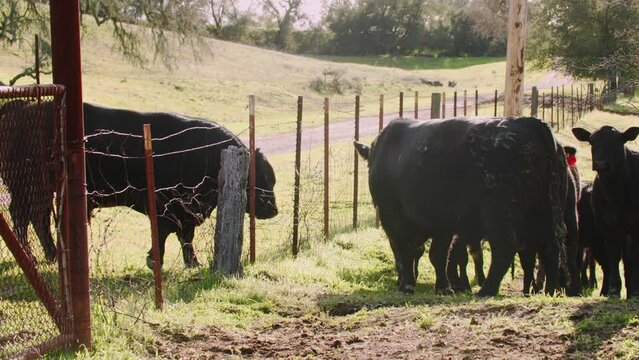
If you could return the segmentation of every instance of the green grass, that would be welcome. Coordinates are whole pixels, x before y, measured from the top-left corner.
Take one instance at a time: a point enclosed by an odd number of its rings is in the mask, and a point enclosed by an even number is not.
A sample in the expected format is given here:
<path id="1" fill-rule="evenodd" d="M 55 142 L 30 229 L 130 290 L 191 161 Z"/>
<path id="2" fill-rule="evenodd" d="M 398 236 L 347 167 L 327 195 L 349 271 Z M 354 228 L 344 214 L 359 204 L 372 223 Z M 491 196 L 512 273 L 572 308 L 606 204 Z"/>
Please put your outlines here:
<path id="1" fill-rule="evenodd" d="M 421 70 L 460 69 L 472 66 L 503 62 L 505 61 L 505 57 L 431 57 L 409 56 L 398 56 L 381 55 L 377 56 L 313 56 L 313 58 L 334 62 L 358 64 L 397 68 L 407 70 Z"/>

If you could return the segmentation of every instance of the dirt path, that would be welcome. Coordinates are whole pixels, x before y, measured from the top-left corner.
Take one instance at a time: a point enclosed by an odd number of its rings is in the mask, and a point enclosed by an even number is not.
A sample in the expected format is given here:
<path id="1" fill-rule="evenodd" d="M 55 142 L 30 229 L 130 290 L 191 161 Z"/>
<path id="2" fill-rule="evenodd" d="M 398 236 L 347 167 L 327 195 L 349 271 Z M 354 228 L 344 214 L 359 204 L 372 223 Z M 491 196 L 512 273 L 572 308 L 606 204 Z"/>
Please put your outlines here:
<path id="1" fill-rule="evenodd" d="M 280 154 L 295 151 L 295 133 L 282 133 L 257 138 L 257 145 L 262 151 L 268 155 Z M 330 143 L 347 141 L 354 138 L 354 118 L 343 118 L 336 122 L 331 123 L 329 127 L 329 139 Z M 302 128 L 302 148 L 307 149 L 323 145 L 324 134 L 324 130 L 323 126 Z M 541 88 L 547 88 L 554 86 L 570 85 L 573 82 L 571 78 L 555 72 L 551 72 L 535 83 L 527 85 L 525 89 L 529 90 L 534 86 Z M 360 118 L 360 137 L 377 134 L 379 127 L 379 116 L 365 116 Z M 430 113 L 430 106 L 418 109 L 419 119 L 429 119 Z M 479 99 L 480 103 L 492 102 L 494 98 L 494 94 L 480 94 Z M 452 99 L 447 99 L 446 104 L 446 112 L 447 116 L 452 116 L 454 107 Z M 385 123 L 400 116 L 398 112 L 385 113 Z M 409 118 L 414 118 L 414 111 L 409 104 L 404 112 L 404 117 Z M 474 95 L 469 94 L 469 101 L 474 103 Z M 458 101 L 458 115 L 461 115 L 459 108 L 461 101 Z M 245 143 L 249 143 L 245 135 L 242 139 Z M 471 95 L 473 97 L 472 102 L 470 99 Z"/>

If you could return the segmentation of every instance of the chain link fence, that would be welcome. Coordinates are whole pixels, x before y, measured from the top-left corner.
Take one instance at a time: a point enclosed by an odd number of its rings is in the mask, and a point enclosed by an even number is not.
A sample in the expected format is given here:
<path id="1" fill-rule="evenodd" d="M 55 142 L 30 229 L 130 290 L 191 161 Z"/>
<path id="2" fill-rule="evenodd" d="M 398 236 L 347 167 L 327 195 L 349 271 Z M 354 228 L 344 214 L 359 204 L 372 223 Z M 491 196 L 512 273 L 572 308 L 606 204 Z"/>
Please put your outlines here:
<path id="1" fill-rule="evenodd" d="M 70 343 L 70 300 L 68 296 L 67 249 L 62 236 L 62 200 L 65 188 L 63 136 L 64 90 L 61 86 L 0 87 L 0 235 L 2 239 L 0 243 L 0 358 L 29 355 L 36 356 L 42 352 L 63 347 Z"/>

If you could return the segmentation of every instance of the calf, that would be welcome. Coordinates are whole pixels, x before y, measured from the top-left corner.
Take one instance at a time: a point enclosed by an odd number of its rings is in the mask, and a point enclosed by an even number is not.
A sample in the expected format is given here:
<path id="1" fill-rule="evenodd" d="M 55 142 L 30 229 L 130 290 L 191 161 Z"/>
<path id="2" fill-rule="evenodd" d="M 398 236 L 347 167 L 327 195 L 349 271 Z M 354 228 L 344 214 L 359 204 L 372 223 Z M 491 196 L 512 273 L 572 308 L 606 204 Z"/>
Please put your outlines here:
<path id="1" fill-rule="evenodd" d="M 607 297 L 608 291 L 608 263 L 604 239 L 598 228 L 592 206 L 592 198 L 593 184 L 587 184 L 582 187 L 581 196 L 578 203 L 579 221 L 579 254 L 583 255 L 576 259 L 580 262 L 582 285 L 586 287 L 592 288 L 596 287 L 595 265 L 595 261 L 602 267 L 603 273 L 603 281 L 600 294 Z M 590 269 L 590 277 L 587 276 L 586 269 Z"/>
<path id="2" fill-rule="evenodd" d="M 623 259 L 626 289 L 628 298 L 639 297 L 639 189 L 637 185 L 639 178 L 639 153 L 628 149 L 624 144 L 633 140 L 639 135 L 639 127 L 631 127 L 624 132 L 620 132 L 612 126 L 604 126 L 592 133 L 582 128 L 573 128 L 573 134 L 578 140 L 590 143 L 592 154 L 592 168 L 597 174 L 593 183 L 592 196 L 592 208 L 597 226 L 600 230 L 604 241 L 608 268 L 607 291 L 608 296 L 619 297 L 621 290 L 621 279 L 618 266 Z"/>

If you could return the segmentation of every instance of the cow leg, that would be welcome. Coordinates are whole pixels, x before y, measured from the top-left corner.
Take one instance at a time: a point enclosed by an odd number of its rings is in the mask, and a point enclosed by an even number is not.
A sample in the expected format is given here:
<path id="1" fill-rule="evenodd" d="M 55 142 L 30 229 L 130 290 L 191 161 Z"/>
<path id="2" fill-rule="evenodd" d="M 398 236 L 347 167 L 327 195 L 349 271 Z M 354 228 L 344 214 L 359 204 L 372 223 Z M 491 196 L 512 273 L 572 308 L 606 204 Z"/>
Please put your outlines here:
<path id="1" fill-rule="evenodd" d="M 520 261 L 524 275 L 523 280 L 523 292 L 522 290 L 524 296 L 529 296 L 530 294 L 531 286 L 536 293 L 534 275 L 536 255 L 535 251 L 529 249 L 519 250 Z"/>
<path id="2" fill-rule="evenodd" d="M 591 251 L 592 250 L 588 249 L 589 255 L 587 263 L 589 269 L 588 288 L 593 289 L 597 288 L 596 266 L 596 262 L 595 261 L 594 256 L 592 256 Z"/>
<path id="3" fill-rule="evenodd" d="M 580 279 L 580 272 L 577 264 L 579 239 L 578 234 L 579 230 L 578 230 L 576 209 L 573 206 L 566 214 L 564 217 L 567 231 L 566 235 L 565 252 L 565 258 L 567 274 L 568 279 L 561 284 L 566 286 L 566 294 L 569 296 L 580 296 L 582 293 L 582 287 Z M 564 270 L 562 269 L 561 274 L 565 277 L 566 275 Z"/>
<path id="4" fill-rule="evenodd" d="M 619 271 L 619 263 L 621 259 L 621 243 L 613 236 L 608 235 L 605 240 L 608 269 L 608 282 L 607 295 L 610 297 L 619 298 L 621 290 L 621 279 Z"/>
<path id="5" fill-rule="evenodd" d="M 11 201 L 9 205 L 9 211 L 14 224 L 14 232 L 17 238 L 22 244 L 25 251 L 35 262 L 35 258 L 28 240 L 28 226 L 29 222 L 28 217 L 28 205 L 21 201 L 22 205 L 15 205 L 20 200 L 27 198 L 13 192 Z"/>
<path id="6" fill-rule="evenodd" d="M 452 288 L 455 292 L 460 291 L 460 292 L 466 290 L 463 283 L 463 278 L 468 278 L 464 274 L 468 260 L 468 256 L 466 252 L 465 241 L 458 235 L 453 235 L 449 250 L 446 267 L 447 276 Z"/>
<path id="7" fill-rule="evenodd" d="M 42 246 L 44 251 L 46 260 L 49 261 L 54 261 L 56 257 L 57 252 L 54 240 L 51 233 L 51 228 L 50 219 L 51 209 L 46 209 L 44 213 L 39 215 L 38 219 L 33 222 L 34 228 Z"/>
<path id="8" fill-rule="evenodd" d="M 490 244 L 492 257 L 486 281 L 477 294 L 477 296 L 497 296 L 501 282 L 513 260 L 516 250 L 515 233 L 502 221 L 502 217 L 499 217 L 494 214 L 487 215 L 482 213 L 483 220 L 485 224 L 486 234 Z M 489 213 L 493 211 L 488 209 Z"/>
<path id="9" fill-rule="evenodd" d="M 635 298 L 639 298 L 639 264 L 637 263 L 639 260 L 639 243 L 630 237 L 625 238 L 624 257 L 624 271 L 627 294 L 627 299 Z"/>
<path id="10" fill-rule="evenodd" d="M 194 236 L 194 232 L 195 226 L 191 225 L 187 225 L 178 231 L 177 235 L 182 247 L 182 252 L 184 263 L 187 268 L 191 268 L 201 266 L 197 259 L 192 243 Z"/>
<path id="11" fill-rule="evenodd" d="M 452 295 L 454 294 L 447 276 L 446 270 L 447 256 L 451 243 L 452 237 L 450 233 L 440 234 L 433 237 L 429 253 L 429 257 L 436 273 L 436 278 L 435 289 L 436 293 L 446 295 Z"/>
<path id="12" fill-rule="evenodd" d="M 159 247 L 160 269 L 163 265 L 163 259 L 165 251 L 165 246 L 166 240 L 171 231 L 162 226 L 158 225 L 158 239 Z M 148 253 L 146 261 L 148 269 L 153 269 L 154 262 L 153 259 L 153 249 L 151 248 Z"/>
<path id="13" fill-rule="evenodd" d="M 483 252 L 481 242 L 481 238 L 477 237 L 476 239 L 469 239 L 468 244 L 469 249 L 474 262 L 475 276 L 478 285 L 481 286 L 484 284 L 485 280 L 483 265 Z"/>
<path id="14" fill-rule="evenodd" d="M 397 214 L 389 214 L 380 208 L 380 217 L 382 225 L 387 235 L 394 256 L 398 278 L 398 287 L 400 291 L 409 294 L 414 293 L 416 282 L 416 270 L 418 261 L 424 250 L 424 246 L 423 239 L 420 239 L 420 232 L 411 224 L 397 219 Z"/>

